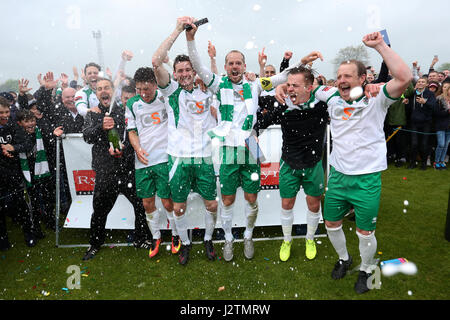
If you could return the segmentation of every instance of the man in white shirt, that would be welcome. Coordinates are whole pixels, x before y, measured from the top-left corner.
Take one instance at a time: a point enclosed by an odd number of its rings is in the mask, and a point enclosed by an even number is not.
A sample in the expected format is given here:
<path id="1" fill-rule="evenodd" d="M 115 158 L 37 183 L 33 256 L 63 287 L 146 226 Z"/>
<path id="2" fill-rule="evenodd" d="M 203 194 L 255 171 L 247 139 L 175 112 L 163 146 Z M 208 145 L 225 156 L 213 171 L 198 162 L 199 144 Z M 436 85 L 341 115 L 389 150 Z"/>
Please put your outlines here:
<path id="1" fill-rule="evenodd" d="M 245 57 L 239 50 L 231 50 L 225 57 L 225 70 L 228 76 L 221 77 L 202 65 L 195 44 L 195 34 L 198 28 L 192 23 L 196 20 L 191 17 L 189 23 L 192 27 L 191 31 L 186 31 L 186 35 L 189 55 L 190 60 L 196 72 L 212 93 L 216 95 L 220 103 L 220 112 L 221 120 L 218 126 L 209 132 L 211 138 L 217 141 L 222 141 L 221 154 L 220 178 L 223 207 L 221 214 L 222 225 L 225 233 L 225 241 L 223 253 L 225 261 L 231 261 L 233 257 L 233 243 L 232 226 L 233 208 L 238 187 L 242 187 L 246 204 L 245 208 L 246 226 L 244 233 L 244 256 L 248 259 L 252 259 L 254 255 L 253 232 L 258 212 L 257 196 L 260 186 L 260 165 L 246 147 L 246 139 L 250 137 L 253 127 L 256 122 L 256 112 L 258 108 L 258 98 L 263 90 L 268 91 L 287 80 L 287 70 L 270 78 L 261 78 L 254 81 L 247 81 L 244 76 L 246 70 Z"/>
<path id="2" fill-rule="evenodd" d="M 373 98 L 364 97 L 362 87 L 366 80 L 366 68 L 361 62 L 354 60 L 343 62 L 338 69 L 336 88 L 321 86 L 315 92 L 316 98 L 327 103 L 330 117 L 330 124 L 333 147 L 330 157 L 330 170 L 324 206 L 324 218 L 328 236 L 339 257 L 332 272 L 332 279 L 342 279 L 352 264 L 352 257 L 347 253 L 346 241 L 342 226 L 343 217 L 350 207 L 354 206 L 361 261 L 359 276 L 354 288 L 357 293 L 363 293 L 369 291 L 367 283 L 373 269 L 373 257 L 377 248 L 375 233 L 381 190 L 381 172 L 387 168 L 385 135 L 383 129 L 384 120 L 389 106 L 401 97 L 412 79 L 412 73 L 404 62 L 384 41 L 380 33 L 376 32 L 366 35 L 362 40 L 365 45 L 376 50 L 388 66 L 393 78 L 383 86 L 380 93 Z"/>
<path id="3" fill-rule="evenodd" d="M 147 67 L 138 68 L 134 76 L 136 87 L 137 95 L 127 101 L 126 115 L 129 140 L 135 151 L 136 185 L 137 196 L 142 199 L 148 224 L 153 236 L 152 246 L 149 251 L 149 257 L 154 258 L 158 252 L 162 239 L 159 224 L 160 213 L 155 204 L 155 194 L 159 197 L 165 209 L 172 231 L 172 254 L 178 253 L 180 245 L 173 219 L 173 203 L 171 197 L 168 178 L 167 136 L 168 118 L 164 98 L 157 89 L 156 78 L 152 69 Z"/>
<path id="4" fill-rule="evenodd" d="M 175 59 L 173 65 L 173 79 L 165 68 L 163 62 L 176 39 L 184 30 L 184 25 L 190 21 L 188 17 L 177 18 L 177 23 L 175 29 L 156 51 L 152 59 L 159 90 L 167 101 L 168 123 L 168 143 L 167 150 L 169 161 L 169 182 L 172 198 L 174 202 L 175 221 L 182 244 L 179 257 L 179 263 L 185 266 L 188 261 L 191 244 L 187 231 L 187 199 L 191 190 L 199 194 L 203 199 L 205 206 L 205 231 L 204 242 L 207 259 L 214 261 L 216 257 L 212 239 L 217 217 L 217 205 L 216 178 L 211 155 L 211 143 L 207 132 L 216 126 L 216 121 L 211 112 L 213 101 L 213 95 L 210 91 L 205 92 L 195 85 L 195 72 L 188 56 L 179 54 Z"/>

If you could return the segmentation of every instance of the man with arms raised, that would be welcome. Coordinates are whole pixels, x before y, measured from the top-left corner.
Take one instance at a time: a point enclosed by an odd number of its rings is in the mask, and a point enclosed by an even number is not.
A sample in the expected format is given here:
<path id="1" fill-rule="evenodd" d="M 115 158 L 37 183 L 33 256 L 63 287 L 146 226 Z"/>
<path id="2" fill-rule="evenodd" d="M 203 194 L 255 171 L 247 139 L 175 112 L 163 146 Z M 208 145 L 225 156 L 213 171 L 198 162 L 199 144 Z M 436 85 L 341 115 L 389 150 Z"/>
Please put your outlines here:
<path id="1" fill-rule="evenodd" d="M 97 97 L 96 92 L 97 83 L 101 69 L 100 65 L 93 62 L 89 62 L 85 67 L 84 72 L 86 84 L 83 88 L 76 92 L 75 99 L 75 104 L 79 114 L 84 117 L 86 117 L 86 114 L 99 105 L 99 101 Z M 126 50 L 122 52 L 118 73 L 124 70 L 126 62 L 132 60 L 133 54 L 129 51 Z M 93 110 L 100 111 L 97 108 Z"/>
<path id="2" fill-rule="evenodd" d="M 183 266 L 187 263 L 191 246 L 187 231 L 186 201 L 191 190 L 200 194 L 204 201 L 205 207 L 205 232 L 204 241 L 206 254 L 209 260 L 215 260 L 216 256 L 212 241 L 212 237 L 217 217 L 217 205 L 216 178 L 211 156 L 211 143 L 207 131 L 216 126 L 216 121 L 211 113 L 212 101 L 212 93 L 203 91 L 194 84 L 196 74 L 187 55 L 179 55 L 175 58 L 173 66 L 173 80 L 163 65 L 163 61 L 179 34 L 184 31 L 184 25 L 190 22 L 189 17 L 182 17 L 177 19 L 176 28 L 168 38 L 163 42 L 154 55 L 152 61 L 160 90 L 168 100 L 169 127 L 168 132 L 169 177 L 170 185 L 174 207 L 176 225 L 182 242 L 182 246 L 179 261 Z"/>
<path id="3" fill-rule="evenodd" d="M 223 142 L 222 153 L 222 162 L 220 168 L 220 176 L 222 199 L 224 205 L 221 215 L 222 225 L 225 232 L 224 259 L 230 262 L 233 258 L 233 244 L 232 227 L 233 207 L 235 200 L 237 188 L 242 185 L 246 202 L 245 212 L 246 218 L 246 228 L 244 234 L 244 255 L 248 260 L 254 257 L 253 232 L 258 212 L 257 196 L 260 186 L 260 165 L 253 159 L 245 145 L 245 141 L 251 134 L 253 126 L 256 121 L 256 112 L 258 108 L 258 98 L 263 90 L 269 91 L 277 85 L 285 82 L 287 78 L 287 71 L 269 78 L 262 78 L 250 83 L 244 77 L 246 67 L 244 54 L 237 50 L 232 50 L 226 55 L 224 67 L 228 75 L 220 79 L 219 75 L 213 73 L 202 65 L 195 44 L 195 35 L 197 28 L 193 23 L 195 19 L 189 18 L 188 24 L 192 26 L 192 30 L 186 32 L 189 56 L 195 70 L 211 92 L 217 95 L 220 102 L 221 121 L 217 127 L 210 131 L 210 136 Z"/>
<path id="4" fill-rule="evenodd" d="M 379 207 L 381 190 L 381 172 L 387 168 L 385 136 L 383 130 L 383 125 L 388 108 L 392 103 L 399 99 L 408 86 L 412 79 L 412 73 L 404 62 L 384 41 L 380 33 L 376 32 L 367 35 L 362 39 L 365 45 L 376 50 L 380 54 L 394 78 L 382 87 L 381 91 L 376 97 L 368 99 L 362 95 L 362 87 L 366 80 L 366 67 L 360 62 L 355 60 L 342 62 L 337 73 L 337 88 L 321 86 L 316 90 L 315 95 L 319 100 L 327 102 L 328 110 L 331 120 L 331 135 L 333 139 L 333 148 L 330 158 L 331 166 L 324 206 L 324 218 L 328 236 L 339 257 L 332 272 L 332 279 L 342 279 L 352 264 L 352 257 L 347 253 L 346 240 L 342 226 L 343 218 L 350 206 L 354 207 L 356 218 L 356 233 L 359 239 L 359 248 L 361 259 L 360 272 L 354 288 L 357 293 L 363 293 L 368 291 L 367 281 L 371 274 L 373 267 L 373 257 L 377 248 L 375 233 L 376 224 Z"/>

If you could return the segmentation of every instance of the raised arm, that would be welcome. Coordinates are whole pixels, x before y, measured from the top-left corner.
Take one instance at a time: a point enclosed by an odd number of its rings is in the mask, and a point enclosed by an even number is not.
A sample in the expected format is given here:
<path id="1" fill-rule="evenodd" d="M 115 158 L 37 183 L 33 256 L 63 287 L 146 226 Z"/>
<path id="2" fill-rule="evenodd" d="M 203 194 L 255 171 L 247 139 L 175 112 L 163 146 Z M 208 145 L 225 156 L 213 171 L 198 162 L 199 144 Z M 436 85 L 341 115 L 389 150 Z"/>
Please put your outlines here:
<path id="1" fill-rule="evenodd" d="M 152 58 L 152 63 L 157 81 L 159 87 L 166 87 L 170 80 L 170 76 L 168 72 L 164 67 L 164 62 L 172 46 L 178 37 L 184 30 L 184 25 L 190 22 L 191 17 L 179 17 L 177 21 L 175 29 L 161 44 L 154 54 Z"/>
<path id="2" fill-rule="evenodd" d="M 195 35 L 197 28 L 193 23 L 195 20 L 191 18 L 188 24 L 192 25 L 192 29 L 186 32 L 186 36 L 187 42 L 188 52 L 191 63 L 194 69 L 203 82 L 209 87 L 211 86 L 213 80 L 215 79 L 216 75 L 202 64 L 196 47 L 195 40 Z"/>
<path id="3" fill-rule="evenodd" d="M 216 61 L 216 51 L 215 46 L 210 42 L 212 41 L 208 41 L 208 55 L 210 56 L 211 64 L 211 71 L 216 74 L 218 74 L 218 71 Z"/>
<path id="4" fill-rule="evenodd" d="M 273 87 L 275 87 L 286 82 L 290 70 L 301 65 L 305 65 L 319 59 L 323 60 L 322 54 L 318 51 L 313 51 L 306 56 L 301 59 L 298 63 L 284 70 L 280 73 L 275 75 L 275 76 L 270 77 Z"/>
<path id="5" fill-rule="evenodd" d="M 262 77 L 264 77 L 265 73 L 265 67 L 267 60 L 267 56 L 264 52 L 265 48 L 264 49 L 263 47 L 262 52 L 258 52 L 258 63 L 260 67 L 259 75 L 260 79 Z"/>
<path id="6" fill-rule="evenodd" d="M 386 85 L 386 89 L 389 96 L 393 98 L 399 98 L 407 88 L 413 77 L 411 72 L 408 66 L 384 41 L 382 36 L 379 32 L 375 32 L 367 35 L 362 39 L 363 43 L 367 46 L 375 49 L 381 56 L 386 64 L 388 68 L 391 72 L 393 79 L 389 81 Z"/>

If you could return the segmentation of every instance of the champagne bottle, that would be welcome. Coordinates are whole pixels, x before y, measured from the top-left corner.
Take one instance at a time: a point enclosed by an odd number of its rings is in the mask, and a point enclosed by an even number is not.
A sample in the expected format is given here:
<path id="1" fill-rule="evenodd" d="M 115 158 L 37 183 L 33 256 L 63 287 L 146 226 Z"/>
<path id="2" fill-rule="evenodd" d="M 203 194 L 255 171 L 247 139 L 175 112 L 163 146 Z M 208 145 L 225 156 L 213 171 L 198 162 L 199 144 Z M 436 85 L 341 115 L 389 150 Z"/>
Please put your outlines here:
<path id="1" fill-rule="evenodd" d="M 117 150 L 116 149 L 120 151 L 121 150 L 120 141 L 119 135 L 117 130 L 115 128 L 108 130 L 108 138 L 110 145 L 113 149 L 113 150 Z"/>
<path id="2" fill-rule="evenodd" d="M 116 149 L 120 151 L 121 150 L 120 139 L 117 129 L 114 127 L 108 131 L 108 140 L 110 145 L 113 149 L 115 151 Z M 109 114 L 105 114 L 108 116 L 109 116 Z"/>

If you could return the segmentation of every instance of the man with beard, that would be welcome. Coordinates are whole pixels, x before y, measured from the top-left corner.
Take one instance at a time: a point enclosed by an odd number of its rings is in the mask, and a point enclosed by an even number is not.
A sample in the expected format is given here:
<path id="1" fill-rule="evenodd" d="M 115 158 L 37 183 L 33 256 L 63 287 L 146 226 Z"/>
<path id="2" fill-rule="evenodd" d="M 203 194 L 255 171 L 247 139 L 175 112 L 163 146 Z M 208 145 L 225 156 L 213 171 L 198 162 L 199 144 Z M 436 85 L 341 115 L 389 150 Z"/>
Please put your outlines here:
<path id="1" fill-rule="evenodd" d="M 224 69 L 228 75 L 222 78 L 202 65 L 195 43 L 195 34 L 198 28 L 194 25 L 195 19 L 188 16 L 186 23 L 192 27 L 191 31 L 186 31 L 186 37 L 190 61 L 194 69 L 211 92 L 217 95 L 220 105 L 221 120 L 217 127 L 211 129 L 208 133 L 213 140 L 222 143 L 221 154 L 220 178 L 223 207 L 221 214 L 222 225 L 225 233 L 225 242 L 223 252 L 224 259 L 230 262 L 233 258 L 233 246 L 232 221 L 237 188 L 242 186 L 246 203 L 245 207 L 246 227 L 244 234 L 244 256 L 248 259 L 252 259 L 254 255 L 253 231 L 258 213 L 257 197 L 260 187 L 260 166 L 246 147 L 246 139 L 251 137 L 253 126 L 256 122 L 256 114 L 258 107 L 258 98 L 263 90 L 268 91 L 287 80 L 287 70 L 270 78 L 260 78 L 255 81 L 247 81 L 244 76 L 246 70 L 245 57 L 239 50 L 232 50 L 226 55 Z"/>
<path id="2" fill-rule="evenodd" d="M 90 246 L 82 260 L 88 260 L 93 258 L 99 250 L 105 239 L 105 228 L 107 217 L 120 193 L 124 194 L 134 207 L 136 223 L 136 236 L 135 247 L 148 249 L 152 245 L 148 239 L 150 235 L 145 219 L 144 209 L 141 201 L 136 195 L 134 176 L 134 152 L 127 138 L 125 130 L 125 109 L 114 103 L 110 115 L 109 108 L 113 98 L 113 82 L 108 79 L 100 78 L 97 82 L 96 94 L 99 101 L 98 107 L 100 112 L 90 112 L 86 115 L 83 131 L 83 136 L 86 142 L 92 144 L 92 169 L 96 172 L 93 200 L 93 213 L 91 219 Z M 122 146 L 121 150 L 111 148 L 108 138 L 108 131 L 114 128 L 118 131 Z"/>

